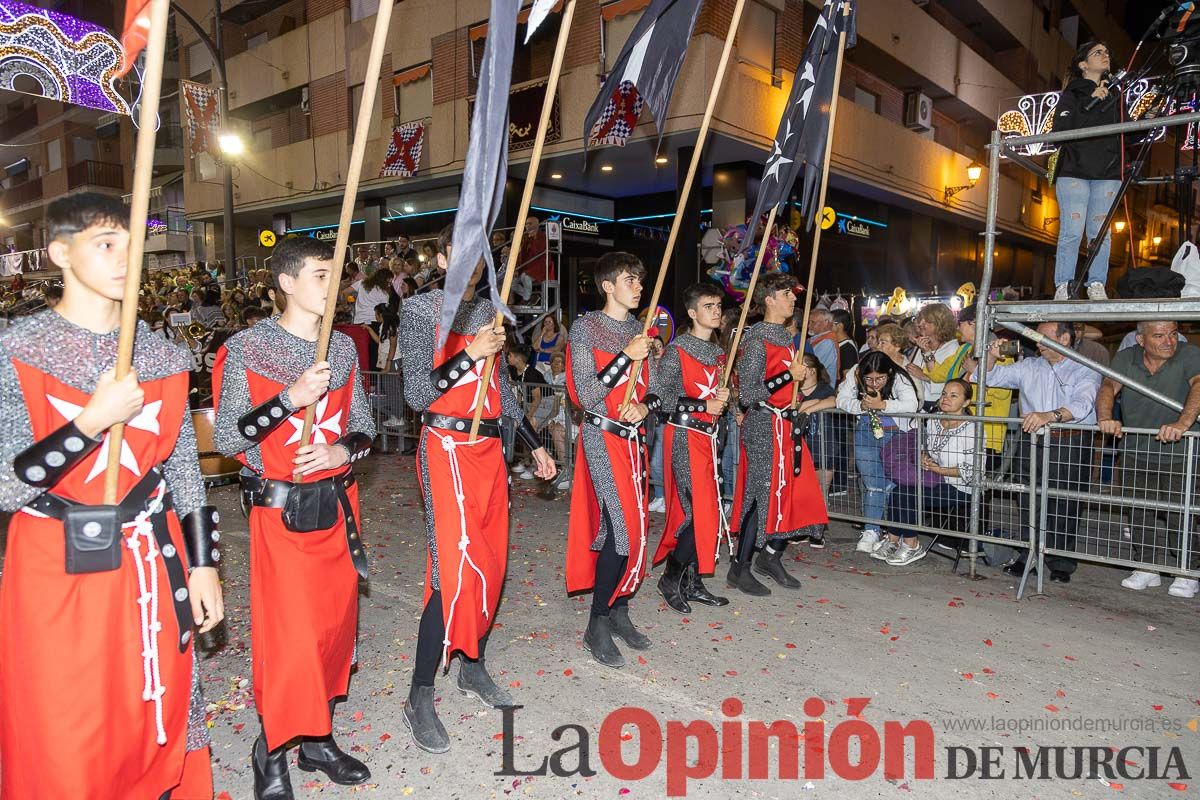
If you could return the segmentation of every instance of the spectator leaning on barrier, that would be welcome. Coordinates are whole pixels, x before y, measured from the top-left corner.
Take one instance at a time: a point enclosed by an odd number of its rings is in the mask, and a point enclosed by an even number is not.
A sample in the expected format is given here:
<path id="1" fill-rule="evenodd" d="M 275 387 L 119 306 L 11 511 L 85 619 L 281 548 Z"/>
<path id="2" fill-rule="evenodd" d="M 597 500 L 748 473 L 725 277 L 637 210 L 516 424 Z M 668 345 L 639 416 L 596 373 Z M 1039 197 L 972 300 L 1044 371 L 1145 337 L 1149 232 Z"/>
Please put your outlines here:
<path id="1" fill-rule="evenodd" d="M 926 482 L 922 491 L 923 507 L 926 511 L 948 512 L 959 511 L 970 501 L 974 479 L 975 433 L 972 423 L 957 419 L 952 420 L 936 415 L 924 422 L 925 434 L 922 453 L 915 454 L 920 470 L 914 463 L 913 476 Z M 892 527 L 887 539 L 871 556 L 894 566 L 904 566 L 924 558 L 928 551 L 921 548 L 916 531 Z M 973 396 L 973 386 L 961 378 L 956 378 L 946 381 L 939 402 L 939 412 L 948 415 L 970 414 L 968 406 Z M 888 519 L 898 525 L 918 522 L 916 485 L 899 487 L 889 495 Z M 926 480 L 923 475 L 938 476 L 934 481 Z"/>
<path id="2" fill-rule="evenodd" d="M 839 346 L 833 327 L 833 318 L 829 309 L 817 308 L 810 312 L 808 332 L 809 336 L 806 348 L 817 356 L 829 377 L 831 386 L 836 386 L 838 378 L 844 374 L 839 368 Z M 802 314 L 802 309 L 797 308 L 797 315 Z"/>
<path id="3" fill-rule="evenodd" d="M 1184 432 L 1200 430 L 1196 423 L 1200 410 L 1200 348 L 1177 341 L 1177 322 L 1139 322 L 1135 346 L 1119 352 L 1110 367 L 1115 371 L 1181 403 L 1185 408 L 1179 413 L 1134 390 L 1124 392 L 1121 382 L 1105 377 L 1095 406 L 1101 432 L 1126 440 L 1122 459 L 1122 486 L 1135 500 L 1159 503 L 1183 504 L 1185 491 L 1195 496 L 1197 486 L 1185 486 L 1187 451 Z M 1133 560 L 1145 563 L 1164 563 L 1155 557 L 1155 526 L 1158 519 L 1165 519 L 1167 530 L 1167 554 L 1178 565 L 1195 570 L 1200 568 L 1199 538 L 1190 549 L 1190 564 L 1179 564 L 1184 522 L 1180 513 L 1138 506 L 1130 510 Z M 1158 571 L 1136 570 L 1122 581 L 1122 586 L 1139 591 L 1162 584 Z M 1168 591 L 1173 597 L 1194 598 L 1200 588 L 1197 580 L 1177 576 Z M 1124 434 L 1123 426 L 1158 430 L 1156 434 Z M 1121 421 L 1112 418 L 1116 395 L 1122 396 Z"/>
<path id="4" fill-rule="evenodd" d="M 1096 424 L 1095 403 L 1101 375 L 1038 342 L 1038 356 L 1009 365 L 998 365 L 1000 342 L 992 342 L 987 352 L 986 385 L 1017 390 L 1024 433 L 1033 434 L 1054 423 Z M 1024 435 L 1013 468 L 1015 482 L 1028 481 L 1030 458 L 1042 459 L 1042 447 L 1049 446 L 1049 466 L 1048 485 L 1050 490 L 1079 491 L 1083 488 L 1092 460 L 1092 431 L 1053 429 L 1047 439 L 1036 438 L 1036 446 Z M 1047 522 L 1050 548 L 1075 550 L 1078 502 L 1070 499 L 1044 499 L 1048 506 Z M 1067 583 L 1078 564 L 1072 557 L 1047 554 L 1045 561 L 1052 581 Z M 1063 322 L 1047 322 L 1039 325 L 1037 331 L 1043 336 L 1067 347 L 1073 344 L 1073 325 Z M 1004 569 L 1008 574 L 1021 575 L 1027 569 L 1024 554 Z M 1028 494 L 1021 493 L 1021 521 L 1028 520 Z M 977 382 L 977 362 L 971 361 L 967 366 L 972 380 Z"/>
<path id="5" fill-rule="evenodd" d="M 857 547 L 860 552 L 872 552 L 879 545 L 881 536 L 880 526 L 887 506 L 888 495 L 895 486 L 884 473 L 881 451 L 896 432 L 910 430 L 915 424 L 913 417 L 892 417 L 898 413 L 916 413 L 919 403 L 914 383 L 885 353 L 877 351 L 868 354 L 848 372 L 837 393 L 837 408 L 857 416 L 855 424 L 854 455 L 857 470 L 864 487 L 863 516 L 868 519 Z"/>

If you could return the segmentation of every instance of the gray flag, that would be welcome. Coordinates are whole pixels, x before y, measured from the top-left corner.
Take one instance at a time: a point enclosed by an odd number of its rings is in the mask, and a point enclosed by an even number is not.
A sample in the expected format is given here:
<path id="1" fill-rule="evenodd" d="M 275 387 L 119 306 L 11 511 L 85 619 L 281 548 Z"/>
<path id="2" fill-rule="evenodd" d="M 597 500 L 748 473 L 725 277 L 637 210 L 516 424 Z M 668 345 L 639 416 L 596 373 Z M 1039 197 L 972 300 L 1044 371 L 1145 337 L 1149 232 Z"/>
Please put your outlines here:
<path id="1" fill-rule="evenodd" d="M 471 276 L 480 259 L 485 260 L 491 301 L 496 310 L 513 320 L 513 314 L 500 299 L 497 287 L 496 272 L 489 244 L 490 234 L 500 211 L 506 179 L 508 153 L 509 99 L 515 38 L 520 0 L 491 0 L 487 37 L 479 74 L 465 166 L 453 231 L 453 245 L 447 270 L 445 292 L 438 329 L 438 349 L 443 346 Z"/>

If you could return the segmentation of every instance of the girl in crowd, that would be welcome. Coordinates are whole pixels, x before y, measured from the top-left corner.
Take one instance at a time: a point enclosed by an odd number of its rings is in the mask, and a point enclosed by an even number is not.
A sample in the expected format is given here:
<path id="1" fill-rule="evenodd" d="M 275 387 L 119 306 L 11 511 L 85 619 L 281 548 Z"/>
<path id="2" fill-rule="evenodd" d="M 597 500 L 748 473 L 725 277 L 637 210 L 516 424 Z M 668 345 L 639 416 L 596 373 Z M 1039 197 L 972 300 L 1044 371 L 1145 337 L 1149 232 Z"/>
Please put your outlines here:
<path id="1" fill-rule="evenodd" d="M 838 389 L 836 404 L 839 409 L 857 416 L 854 438 L 854 459 L 864 489 L 863 514 L 868 520 L 857 547 L 860 552 L 873 552 L 880 542 L 881 536 L 880 524 L 883 520 L 889 494 L 895 485 L 885 475 L 881 454 L 883 447 L 899 431 L 912 429 L 914 422 L 913 418 L 890 416 L 897 413 L 916 413 L 919 404 L 915 385 L 888 355 L 880 351 L 868 353 L 848 374 Z"/>
<path id="2" fill-rule="evenodd" d="M 552 355 L 557 352 L 565 352 L 566 338 L 563 334 L 560 324 L 553 314 L 547 314 L 542 320 L 538 334 L 533 343 L 533 347 L 536 354 L 535 361 L 535 367 L 545 370 L 544 365 L 549 365 Z"/>

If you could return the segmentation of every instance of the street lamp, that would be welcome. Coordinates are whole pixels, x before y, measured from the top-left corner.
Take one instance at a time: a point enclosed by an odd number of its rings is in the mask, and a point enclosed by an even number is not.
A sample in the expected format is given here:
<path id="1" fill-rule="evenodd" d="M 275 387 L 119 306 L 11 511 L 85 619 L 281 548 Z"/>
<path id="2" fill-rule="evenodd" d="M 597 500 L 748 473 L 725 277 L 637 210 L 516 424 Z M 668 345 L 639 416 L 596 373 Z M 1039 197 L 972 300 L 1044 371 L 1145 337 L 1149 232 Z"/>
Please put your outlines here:
<path id="1" fill-rule="evenodd" d="M 1152 244 L 1156 247 L 1160 246 L 1162 242 L 1162 236 L 1154 236 L 1152 239 Z"/>
<path id="2" fill-rule="evenodd" d="M 223 126 L 229 123 L 228 86 L 223 53 L 221 0 L 214 0 L 213 7 L 215 41 L 209 37 L 205 29 L 178 4 L 171 4 L 178 18 L 187 23 L 209 52 L 218 78 L 218 110 Z M 233 215 L 233 175 L 231 158 L 224 158 L 222 223 L 224 232 L 224 272 L 226 280 L 235 277 L 235 257 Z M 243 152 L 244 148 L 237 136 L 226 132 L 219 137 L 219 144 L 223 152 L 232 155 Z M 235 152 L 226 146 L 226 137 L 233 137 L 239 149 Z"/>
<path id="3" fill-rule="evenodd" d="M 983 169 L 982 165 L 977 162 L 973 161 L 967 167 L 968 184 L 950 187 L 946 187 L 944 191 L 944 203 L 949 205 L 953 197 L 960 192 L 972 188 L 977 184 L 981 177 Z"/>
<path id="4" fill-rule="evenodd" d="M 1126 227 L 1126 222 L 1123 220 L 1119 220 L 1114 223 L 1114 229 L 1117 234 L 1123 233 Z"/>
<path id="5" fill-rule="evenodd" d="M 245 147 L 243 141 L 236 133 L 226 132 L 219 135 L 219 142 L 222 152 L 227 155 L 236 157 L 241 155 L 245 152 Z"/>

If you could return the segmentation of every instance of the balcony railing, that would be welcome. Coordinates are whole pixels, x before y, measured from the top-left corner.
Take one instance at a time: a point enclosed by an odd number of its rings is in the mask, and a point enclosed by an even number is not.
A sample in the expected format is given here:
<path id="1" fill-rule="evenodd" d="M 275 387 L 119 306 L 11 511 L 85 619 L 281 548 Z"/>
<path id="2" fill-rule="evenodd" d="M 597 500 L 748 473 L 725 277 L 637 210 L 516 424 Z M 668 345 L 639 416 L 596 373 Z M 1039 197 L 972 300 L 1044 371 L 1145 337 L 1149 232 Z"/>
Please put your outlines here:
<path id="1" fill-rule="evenodd" d="M 42 179 L 39 177 L 5 190 L 0 198 L 0 206 L 6 209 L 11 209 L 42 200 Z"/>
<path id="2" fill-rule="evenodd" d="M 86 186 L 109 188 L 120 190 L 124 188 L 124 171 L 122 165 L 113 163 L 92 161 L 81 161 L 68 167 L 68 189 L 74 189 Z"/>

